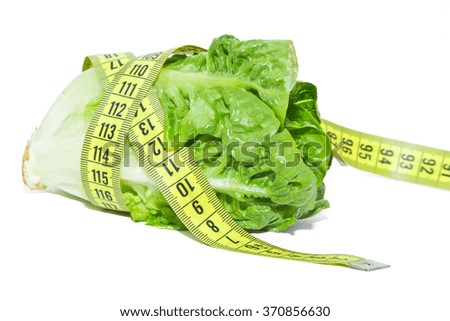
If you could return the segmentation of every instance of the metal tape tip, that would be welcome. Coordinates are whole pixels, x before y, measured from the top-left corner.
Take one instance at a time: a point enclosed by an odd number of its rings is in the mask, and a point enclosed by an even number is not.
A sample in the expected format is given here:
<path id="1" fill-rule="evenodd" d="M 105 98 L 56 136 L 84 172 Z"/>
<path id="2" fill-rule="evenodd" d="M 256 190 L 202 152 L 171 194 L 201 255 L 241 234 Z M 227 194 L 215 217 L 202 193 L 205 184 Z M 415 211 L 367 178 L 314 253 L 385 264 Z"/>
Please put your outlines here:
<path id="1" fill-rule="evenodd" d="M 365 271 L 371 271 L 390 267 L 390 265 L 370 260 L 367 260 L 363 259 L 365 260 L 354 261 L 356 262 L 350 262 L 349 265 L 351 268 L 360 270 Z"/>

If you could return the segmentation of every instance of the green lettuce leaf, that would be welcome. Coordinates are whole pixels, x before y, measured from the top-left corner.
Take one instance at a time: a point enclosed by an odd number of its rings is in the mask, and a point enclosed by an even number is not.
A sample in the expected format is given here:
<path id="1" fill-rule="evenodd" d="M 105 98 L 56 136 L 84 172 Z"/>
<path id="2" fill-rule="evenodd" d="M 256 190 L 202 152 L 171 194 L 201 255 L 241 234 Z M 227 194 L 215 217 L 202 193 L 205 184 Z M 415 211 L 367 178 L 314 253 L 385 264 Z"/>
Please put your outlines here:
<path id="1" fill-rule="evenodd" d="M 317 89 L 313 84 L 305 82 L 297 82 L 291 92 L 285 125 L 296 142 L 298 150 L 302 151 L 303 160 L 317 176 L 318 184 L 321 184 L 328 169 L 330 168 L 332 159 L 331 151 L 331 147 L 326 135 L 320 125 L 320 117 L 317 107 Z"/>

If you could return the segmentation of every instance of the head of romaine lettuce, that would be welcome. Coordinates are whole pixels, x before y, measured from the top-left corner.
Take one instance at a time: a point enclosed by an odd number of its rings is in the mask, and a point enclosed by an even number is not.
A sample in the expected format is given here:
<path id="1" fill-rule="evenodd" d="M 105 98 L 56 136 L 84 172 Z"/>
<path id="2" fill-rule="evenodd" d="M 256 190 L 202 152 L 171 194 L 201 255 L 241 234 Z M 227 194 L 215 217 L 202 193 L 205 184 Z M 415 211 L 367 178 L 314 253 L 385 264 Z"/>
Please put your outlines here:
<path id="1" fill-rule="evenodd" d="M 224 206 L 237 223 L 247 230 L 283 230 L 300 219 L 308 217 L 327 207 L 328 203 L 324 198 L 323 179 L 331 161 L 330 150 L 326 136 L 322 130 L 316 105 L 317 95 L 315 85 L 297 81 L 297 60 L 292 41 L 276 40 L 260 40 L 240 41 L 232 36 L 226 35 L 213 40 L 207 52 L 191 56 L 175 55 L 166 62 L 154 84 L 165 113 L 164 141 L 175 147 L 188 146 Z M 56 188 L 86 200 L 80 177 L 80 154 L 85 132 L 104 91 L 94 70 L 87 70 L 77 77 L 58 98 L 29 142 L 24 160 L 24 180 L 31 188 Z M 134 220 L 165 228 L 184 229 L 183 225 L 174 213 L 139 163 L 135 152 L 127 144 L 124 164 L 121 170 L 121 183 L 125 202 Z"/>

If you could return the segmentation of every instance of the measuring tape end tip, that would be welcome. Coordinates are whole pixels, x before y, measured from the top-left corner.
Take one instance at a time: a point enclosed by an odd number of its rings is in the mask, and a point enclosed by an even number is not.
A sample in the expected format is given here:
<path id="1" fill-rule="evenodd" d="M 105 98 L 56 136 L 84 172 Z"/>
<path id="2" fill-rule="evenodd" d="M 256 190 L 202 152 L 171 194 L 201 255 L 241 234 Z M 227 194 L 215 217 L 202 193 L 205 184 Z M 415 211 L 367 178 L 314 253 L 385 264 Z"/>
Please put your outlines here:
<path id="1" fill-rule="evenodd" d="M 390 265 L 383 263 L 370 260 L 363 259 L 358 261 L 352 262 L 350 262 L 349 265 L 351 268 L 360 270 L 365 271 L 371 271 L 381 269 L 388 268 L 391 266 Z"/>

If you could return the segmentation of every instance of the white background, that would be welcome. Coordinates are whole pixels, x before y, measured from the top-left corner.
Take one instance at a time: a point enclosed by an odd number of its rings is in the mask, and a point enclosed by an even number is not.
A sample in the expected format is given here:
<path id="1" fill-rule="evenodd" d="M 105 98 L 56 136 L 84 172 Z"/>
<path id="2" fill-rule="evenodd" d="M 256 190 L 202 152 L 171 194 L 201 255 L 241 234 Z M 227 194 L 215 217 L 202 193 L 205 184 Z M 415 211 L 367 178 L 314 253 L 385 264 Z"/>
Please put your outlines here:
<path id="1" fill-rule="evenodd" d="M 80 70 L 84 55 L 127 50 L 139 54 L 186 44 L 208 46 L 212 38 L 228 32 L 242 39 L 261 38 L 281 38 L 294 40 L 300 65 L 299 79 L 315 83 L 319 90 L 319 105 L 323 117 L 354 129 L 449 150 L 448 127 L 450 116 L 450 3 L 434 1 L 381 2 L 343 1 L 159 1 L 111 1 L 17 1 L 2 5 L 0 21 L 1 39 L 1 129 L 0 302 L 0 320 L 121 320 L 119 308 L 177 307 L 195 308 L 199 307 L 252 308 L 261 312 L 264 305 L 302 306 L 330 306 L 332 315 L 326 320 L 364 320 L 409 319 L 448 320 L 449 256 L 448 252 L 450 219 L 449 192 L 383 178 L 335 163 L 326 180 L 331 208 L 313 219 L 302 222 L 288 233 L 264 233 L 257 236 L 290 249 L 315 253 L 349 253 L 392 264 L 391 268 L 367 273 L 349 269 L 278 260 L 221 251 L 204 246 L 182 233 L 158 229 L 133 222 L 128 218 L 88 208 L 83 203 L 48 193 L 31 193 L 21 183 L 21 156 L 27 140 L 57 95 Z"/>

